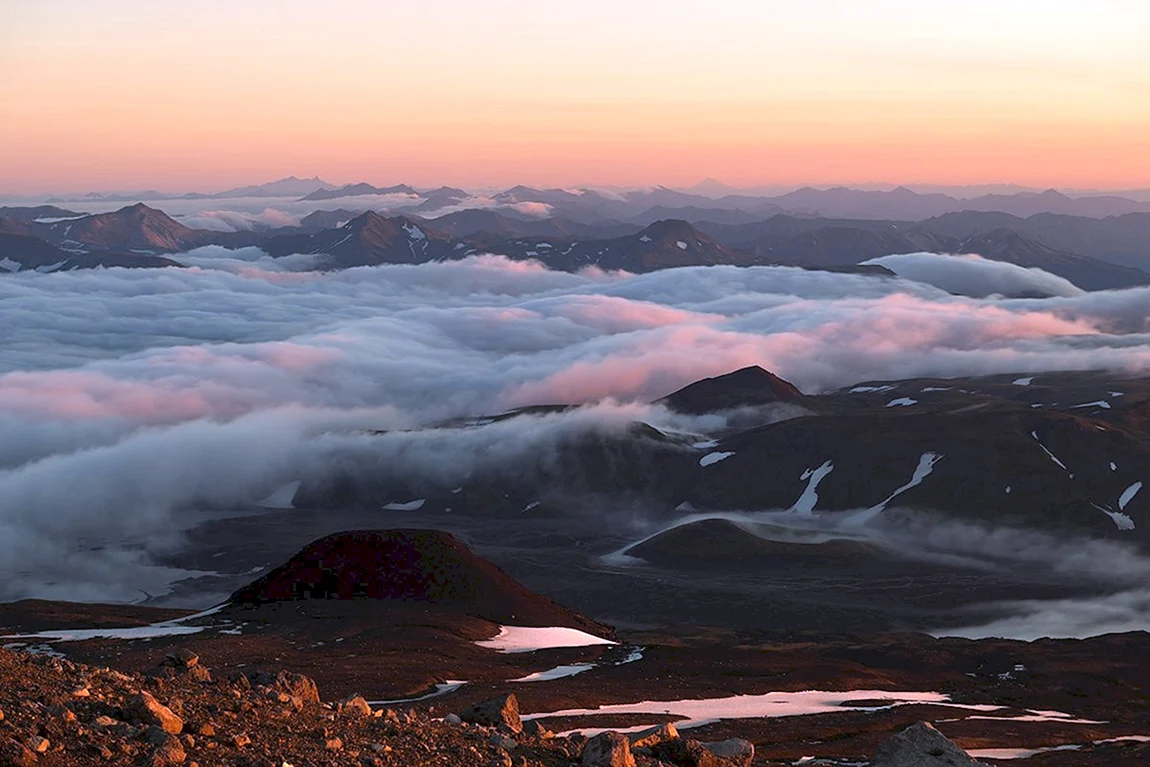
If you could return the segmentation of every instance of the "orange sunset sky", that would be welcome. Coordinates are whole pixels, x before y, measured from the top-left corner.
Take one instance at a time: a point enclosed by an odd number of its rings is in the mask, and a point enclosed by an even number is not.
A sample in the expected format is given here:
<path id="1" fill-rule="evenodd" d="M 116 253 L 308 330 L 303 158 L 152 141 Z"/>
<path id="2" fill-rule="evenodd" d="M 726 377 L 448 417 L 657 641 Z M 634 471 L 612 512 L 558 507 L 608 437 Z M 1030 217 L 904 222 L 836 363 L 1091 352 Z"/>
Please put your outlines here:
<path id="1" fill-rule="evenodd" d="M 0 193 L 28 194 L 85 189 L 213 190 L 295 174 L 331 180 L 428 185 L 687 185 L 709 176 L 734 185 L 809 183 L 1013 183 L 1070 188 L 1150 188 L 1150 0 L 709 0 L 437 0 L 433 3 L 374 0 L 0 0 Z"/>

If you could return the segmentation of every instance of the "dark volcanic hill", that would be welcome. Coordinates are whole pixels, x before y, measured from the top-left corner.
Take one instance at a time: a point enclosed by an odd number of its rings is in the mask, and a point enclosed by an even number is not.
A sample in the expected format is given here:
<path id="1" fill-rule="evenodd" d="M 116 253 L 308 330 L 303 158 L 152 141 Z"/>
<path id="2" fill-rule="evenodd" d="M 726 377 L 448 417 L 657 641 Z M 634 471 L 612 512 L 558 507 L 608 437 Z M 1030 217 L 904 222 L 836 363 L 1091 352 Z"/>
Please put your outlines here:
<path id="1" fill-rule="evenodd" d="M 353 531 L 331 535 L 313 542 L 285 563 L 231 596 L 228 604 L 239 605 L 304 600 L 363 600 L 377 605 L 432 606 L 437 610 L 458 612 L 499 623 L 521 626 L 569 626 L 600 635 L 610 635 L 610 629 L 526 589 L 493 564 L 478 557 L 448 533 L 431 530 L 389 530 Z"/>
<path id="2" fill-rule="evenodd" d="M 310 234 L 289 234 L 271 238 L 263 246 L 268 253 L 277 257 L 296 253 L 329 255 L 331 268 L 346 268 L 387 263 L 421 263 L 461 255 L 462 249 L 456 247 L 450 238 L 413 219 L 402 216 L 387 218 L 369 210 L 338 228 L 324 230 Z"/>
<path id="3" fill-rule="evenodd" d="M 624 553 L 629 556 L 667 567 L 693 570 L 738 569 L 771 569 L 814 565 L 855 567 L 869 560 L 886 560 L 890 556 L 870 543 L 843 539 L 780 542 L 759 536 L 726 519 L 710 518 L 673 527 L 627 549 Z"/>
<path id="4" fill-rule="evenodd" d="M 809 408 L 814 404 L 794 385 L 758 366 L 751 366 L 724 375 L 701 380 L 671 394 L 659 401 L 672 409 L 682 413 L 694 415 L 733 409 L 781 403 L 791 404 Z"/>

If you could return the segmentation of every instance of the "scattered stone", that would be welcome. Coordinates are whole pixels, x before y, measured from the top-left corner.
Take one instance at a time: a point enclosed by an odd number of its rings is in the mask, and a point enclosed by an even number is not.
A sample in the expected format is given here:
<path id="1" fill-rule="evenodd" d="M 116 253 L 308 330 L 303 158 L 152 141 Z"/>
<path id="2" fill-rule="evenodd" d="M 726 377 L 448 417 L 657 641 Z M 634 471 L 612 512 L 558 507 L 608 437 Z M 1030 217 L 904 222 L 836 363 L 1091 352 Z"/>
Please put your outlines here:
<path id="1" fill-rule="evenodd" d="M 160 703 L 149 692 L 142 691 L 128 702 L 128 711 L 143 723 L 159 726 L 166 732 L 173 734 L 179 734 L 183 728 L 183 722 L 172 710 Z"/>
<path id="2" fill-rule="evenodd" d="M 517 748 L 518 744 L 515 740 L 501 733 L 496 732 L 489 738 L 488 742 L 492 745 L 506 751 L 511 751 Z"/>
<path id="3" fill-rule="evenodd" d="M 540 739 L 547 739 L 553 737 L 553 733 L 544 726 L 540 724 L 537 720 L 529 720 L 523 723 L 523 733 L 528 736 Z"/>
<path id="4" fill-rule="evenodd" d="M 176 665 L 188 668 L 195 667 L 199 662 L 199 656 L 188 648 L 180 648 L 175 652 L 167 656 Z"/>
<path id="5" fill-rule="evenodd" d="M 919 722 L 890 737 L 879 746 L 871 767 L 986 767 L 983 763 L 977 762 L 930 724 L 925 722 Z"/>
<path id="6" fill-rule="evenodd" d="M 33 767 L 37 762 L 37 758 L 36 754 L 25 746 L 13 740 L 8 739 L 4 741 L 0 742 L 0 764 L 11 765 L 11 767 Z"/>
<path id="7" fill-rule="evenodd" d="M 77 698 L 85 698 L 90 697 L 90 689 L 86 686 L 80 687 L 72 691 L 71 696 Z"/>
<path id="8" fill-rule="evenodd" d="M 232 741 L 236 748 L 242 748 L 248 745 L 252 742 L 250 737 L 245 733 L 240 733 L 233 736 Z"/>
<path id="9" fill-rule="evenodd" d="M 463 721 L 486 726 L 504 726 L 512 733 L 518 734 L 523 730 L 518 701 L 514 693 L 508 693 L 479 703 L 467 709 L 460 715 Z"/>
<path id="10" fill-rule="evenodd" d="M 343 743 L 340 737 L 325 738 L 325 749 L 330 750 L 341 750 L 343 747 Z"/>
<path id="11" fill-rule="evenodd" d="M 448 713 L 444 718 L 445 724 L 458 725 L 462 723 L 462 718 L 457 714 L 453 713 Z"/>
<path id="12" fill-rule="evenodd" d="M 635 761 L 630 748 L 630 743 L 626 736 L 614 731 L 607 731 L 588 740 L 581 753 L 581 764 L 585 767 L 635 767 Z"/>
<path id="13" fill-rule="evenodd" d="M 211 737 L 215 735 L 216 731 L 214 727 L 211 723 L 205 722 L 198 725 L 195 730 L 197 734 L 206 737 Z"/>
<path id="14" fill-rule="evenodd" d="M 348 716 L 359 717 L 372 717 L 372 709 L 365 699 L 361 696 L 355 695 L 340 701 L 337 708 L 338 713 Z"/>
<path id="15" fill-rule="evenodd" d="M 41 736 L 35 735 L 28 738 L 25 744 L 28 749 L 35 753 L 45 753 L 48 749 L 50 745 L 49 740 Z"/>

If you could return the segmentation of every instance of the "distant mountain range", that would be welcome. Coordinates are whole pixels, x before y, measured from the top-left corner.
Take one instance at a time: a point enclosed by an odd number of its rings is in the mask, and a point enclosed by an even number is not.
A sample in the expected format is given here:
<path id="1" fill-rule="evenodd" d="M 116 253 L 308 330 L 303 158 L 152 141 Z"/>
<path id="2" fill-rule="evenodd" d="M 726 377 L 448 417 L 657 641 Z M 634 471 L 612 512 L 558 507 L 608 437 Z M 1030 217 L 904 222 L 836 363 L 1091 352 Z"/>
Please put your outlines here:
<path id="1" fill-rule="evenodd" d="M 74 202 L 94 203 L 175 200 L 220 200 L 240 198 L 284 198 L 306 203 L 350 198 L 395 197 L 390 201 L 377 201 L 372 207 L 428 214 L 459 207 L 492 207 L 540 216 L 550 215 L 584 223 L 614 220 L 644 225 L 663 219 L 707 220 L 724 223 L 745 223 L 783 212 L 810 217 L 917 220 L 970 211 L 1006 213 L 1021 217 L 1050 213 L 1098 218 L 1150 211 L 1150 202 L 1142 192 L 1131 191 L 1132 198 L 1118 194 L 1067 194 L 1053 189 L 1034 191 L 1007 185 L 970 188 L 979 194 L 956 194 L 899 187 L 889 190 L 805 187 L 777 195 L 732 190 L 712 180 L 683 191 L 662 186 L 616 192 L 589 188 L 568 189 L 515 186 L 502 191 L 478 193 L 447 186 L 427 190 L 403 183 L 380 187 L 364 181 L 337 186 L 318 178 L 302 179 L 291 176 L 268 183 L 239 187 L 215 193 L 167 193 L 155 190 L 93 193 L 49 198 L 47 204 Z"/>
<path id="2" fill-rule="evenodd" d="M 107 213 L 85 215 L 50 206 L 0 209 L 0 255 L 8 270 L 105 266 L 171 266 L 176 262 L 162 256 L 210 244 L 228 247 L 259 246 L 275 257 L 297 254 L 321 255 L 320 268 L 338 269 L 389 263 L 419 263 L 486 253 L 540 261 L 555 269 L 571 271 L 586 267 L 642 272 L 678 266 L 778 264 L 820 269 L 856 269 L 865 261 L 887 255 L 919 252 L 976 253 L 990 259 L 1044 269 L 1090 291 L 1150 284 L 1150 273 L 1140 267 L 1150 265 L 1150 212 L 1098 219 L 1057 214 L 1039 214 L 1026 218 L 999 212 L 952 213 L 919 221 L 804 217 L 770 212 L 751 222 L 666 219 L 641 224 L 601 218 L 596 222 L 556 216 L 544 218 L 516 216 L 513 210 L 463 209 L 438 218 L 339 209 L 312 212 L 298 226 L 258 231 L 222 232 L 191 228 L 158 209 L 139 203 Z M 585 197 L 562 189 L 538 196 L 556 203 Z M 526 188 L 517 188 L 504 199 L 522 201 Z"/>

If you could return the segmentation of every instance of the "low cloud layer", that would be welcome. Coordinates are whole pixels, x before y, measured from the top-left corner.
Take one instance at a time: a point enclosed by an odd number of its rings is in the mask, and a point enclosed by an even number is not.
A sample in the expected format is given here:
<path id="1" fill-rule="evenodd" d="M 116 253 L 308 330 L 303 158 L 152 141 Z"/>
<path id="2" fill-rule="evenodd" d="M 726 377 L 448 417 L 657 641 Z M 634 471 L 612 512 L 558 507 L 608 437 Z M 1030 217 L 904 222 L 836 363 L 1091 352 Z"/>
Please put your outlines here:
<path id="1" fill-rule="evenodd" d="M 979 298 L 995 295 L 1016 296 L 1079 296 L 1085 292 L 1068 280 L 1038 268 L 1027 268 L 1004 262 L 985 259 L 978 255 L 951 255 L 927 253 L 889 255 L 869 260 L 863 263 L 886 267 L 901 277 L 929 284 L 954 294 Z"/>
<path id="2" fill-rule="evenodd" d="M 0 450 L 0 566 L 1 598 L 40 595 L 125 599 L 123 562 L 146 563 L 148 549 L 171 544 L 188 508 L 226 508 L 247 503 L 307 471 L 324 472 L 327 456 L 350 449 L 373 453 L 405 441 L 406 456 L 425 435 L 365 438 L 361 429 L 403 429 L 458 416 L 490 413 L 533 404 L 613 402 L 553 420 L 530 419 L 434 436 L 435 456 L 477 455 L 476 441 L 539 449 L 559 434 L 625 423 L 635 416 L 672 429 L 684 427 L 664 411 L 640 405 L 699 379 L 758 363 L 814 393 L 873 379 L 1095 368 L 1143 370 L 1150 366 L 1150 288 L 1032 300 L 959 299 L 925 283 L 777 267 L 679 269 L 646 274 L 550 272 L 537 264 L 490 257 L 416 266 L 385 266 L 318 274 L 312 256 L 271 259 L 256 249 L 203 248 L 176 257 L 192 268 L 15 274 L 0 279 L 0 423 L 7 437 Z"/>

